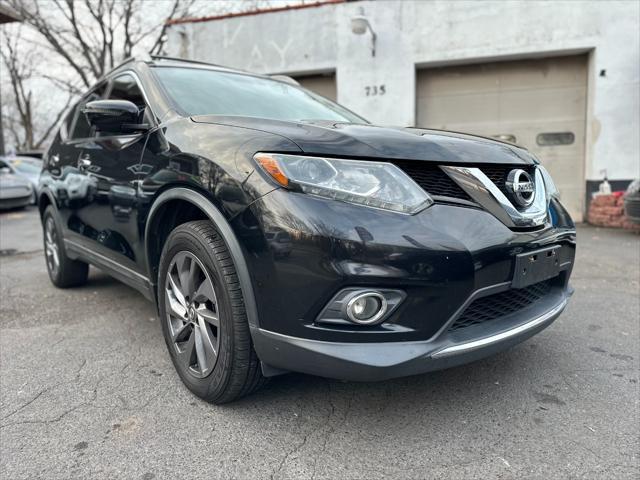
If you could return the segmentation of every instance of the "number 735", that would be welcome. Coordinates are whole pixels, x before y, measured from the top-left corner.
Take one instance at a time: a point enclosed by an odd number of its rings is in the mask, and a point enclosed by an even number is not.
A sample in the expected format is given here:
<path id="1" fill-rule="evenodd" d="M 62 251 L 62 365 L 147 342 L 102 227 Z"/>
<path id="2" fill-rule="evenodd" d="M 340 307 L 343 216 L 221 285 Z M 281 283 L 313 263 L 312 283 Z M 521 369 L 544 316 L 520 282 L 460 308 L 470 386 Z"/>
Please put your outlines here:
<path id="1" fill-rule="evenodd" d="M 386 92 L 386 85 L 382 84 L 380 85 L 365 86 L 365 94 L 368 98 L 368 96 L 373 96 L 384 95 Z"/>

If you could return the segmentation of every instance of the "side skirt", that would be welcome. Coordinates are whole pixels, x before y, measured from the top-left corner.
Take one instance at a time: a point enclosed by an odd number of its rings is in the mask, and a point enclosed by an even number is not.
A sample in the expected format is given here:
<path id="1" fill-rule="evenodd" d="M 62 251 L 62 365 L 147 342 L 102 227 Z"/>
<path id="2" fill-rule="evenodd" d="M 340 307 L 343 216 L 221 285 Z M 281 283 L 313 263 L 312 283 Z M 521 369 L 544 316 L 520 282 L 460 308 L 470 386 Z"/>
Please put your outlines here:
<path id="1" fill-rule="evenodd" d="M 155 302 L 155 295 L 153 286 L 147 277 L 124 266 L 115 261 L 80 244 L 68 239 L 64 239 L 66 251 L 70 258 L 80 260 L 90 264 L 100 269 L 125 284 L 137 290 L 145 296 L 150 301 Z"/>

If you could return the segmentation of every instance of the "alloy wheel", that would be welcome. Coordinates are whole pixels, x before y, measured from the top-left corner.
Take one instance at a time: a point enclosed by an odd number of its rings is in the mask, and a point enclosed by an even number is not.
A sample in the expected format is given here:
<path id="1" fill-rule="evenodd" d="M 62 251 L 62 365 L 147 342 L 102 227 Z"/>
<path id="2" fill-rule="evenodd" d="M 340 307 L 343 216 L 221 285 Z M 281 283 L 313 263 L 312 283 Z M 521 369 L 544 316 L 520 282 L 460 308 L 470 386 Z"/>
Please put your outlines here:
<path id="1" fill-rule="evenodd" d="M 59 252 L 57 240 L 57 235 L 53 218 L 50 216 L 46 218 L 45 227 L 45 253 L 48 266 L 53 276 L 56 276 L 58 272 L 60 263 Z"/>
<path id="2" fill-rule="evenodd" d="M 217 360 L 220 343 L 220 323 L 218 305 L 213 283 L 203 264 L 191 252 L 181 251 L 176 254 L 170 263 L 165 282 L 165 296 L 166 314 L 171 340 L 179 361 L 189 373 L 198 378 L 205 378 L 212 372 Z"/>

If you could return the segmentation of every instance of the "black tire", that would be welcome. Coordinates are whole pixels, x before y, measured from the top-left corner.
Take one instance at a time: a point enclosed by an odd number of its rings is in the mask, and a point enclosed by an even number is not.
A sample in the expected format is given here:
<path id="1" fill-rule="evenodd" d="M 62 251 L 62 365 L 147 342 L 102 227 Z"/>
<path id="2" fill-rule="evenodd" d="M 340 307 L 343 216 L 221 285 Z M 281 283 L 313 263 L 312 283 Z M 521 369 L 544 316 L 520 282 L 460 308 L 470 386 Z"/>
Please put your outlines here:
<path id="1" fill-rule="evenodd" d="M 58 288 L 66 288 L 80 286 L 86 283 L 88 277 L 89 265 L 83 262 L 71 259 L 67 256 L 61 231 L 56 220 L 54 207 L 50 205 L 45 209 L 42 219 L 44 248 L 45 252 L 45 260 L 51 282 Z M 54 261 L 54 251 L 57 261 Z"/>
<path id="2" fill-rule="evenodd" d="M 252 344 L 243 297 L 233 260 L 221 235 L 210 221 L 194 221 L 180 225 L 171 232 L 164 246 L 160 261 L 158 283 L 158 304 L 164 337 L 175 368 L 186 387 L 199 397 L 209 402 L 219 404 L 230 402 L 255 391 L 267 381 L 262 375 L 259 361 Z M 211 362 L 208 352 L 202 353 L 204 361 L 200 361 L 200 351 L 187 355 L 192 335 L 197 337 L 195 330 L 199 330 L 201 340 L 207 334 L 212 346 L 216 342 L 215 359 Z M 189 265 L 189 272 L 199 270 L 194 274 L 199 280 L 185 281 L 193 292 L 200 284 L 199 292 L 207 280 L 211 281 L 215 300 L 211 302 L 197 292 L 185 293 L 190 289 L 181 287 L 183 280 L 179 273 L 186 271 L 185 265 Z M 174 294 L 176 288 L 182 296 L 184 315 L 178 315 L 170 302 L 178 299 Z M 216 318 L 218 325 L 197 323 L 204 321 L 197 314 L 201 308 Z M 191 332 L 181 333 L 189 328 Z M 190 320 L 189 312 L 194 313 Z M 175 341 L 180 335 L 181 341 Z"/>

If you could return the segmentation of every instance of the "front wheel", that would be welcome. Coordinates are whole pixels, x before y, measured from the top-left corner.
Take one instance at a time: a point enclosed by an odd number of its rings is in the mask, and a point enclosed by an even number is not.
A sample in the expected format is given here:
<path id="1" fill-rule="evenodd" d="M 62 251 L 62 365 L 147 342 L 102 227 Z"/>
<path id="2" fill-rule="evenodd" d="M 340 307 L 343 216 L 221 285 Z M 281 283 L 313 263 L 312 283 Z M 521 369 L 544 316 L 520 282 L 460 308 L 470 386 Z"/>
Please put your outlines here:
<path id="1" fill-rule="evenodd" d="M 164 337 L 174 365 L 181 379 L 187 387 L 198 396 L 212 403 L 227 403 L 250 393 L 260 387 L 265 380 L 261 373 L 259 361 L 252 345 L 243 298 L 233 261 L 221 235 L 210 221 L 193 221 L 179 226 L 171 232 L 166 242 L 161 256 L 158 283 L 158 301 Z"/>

